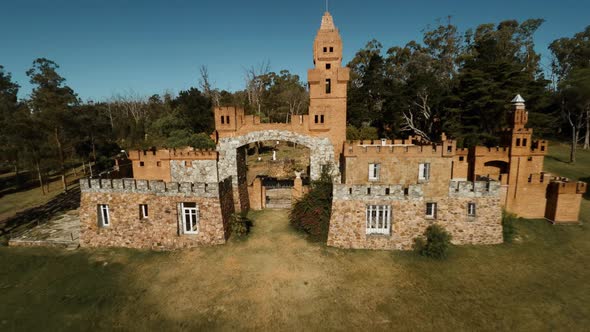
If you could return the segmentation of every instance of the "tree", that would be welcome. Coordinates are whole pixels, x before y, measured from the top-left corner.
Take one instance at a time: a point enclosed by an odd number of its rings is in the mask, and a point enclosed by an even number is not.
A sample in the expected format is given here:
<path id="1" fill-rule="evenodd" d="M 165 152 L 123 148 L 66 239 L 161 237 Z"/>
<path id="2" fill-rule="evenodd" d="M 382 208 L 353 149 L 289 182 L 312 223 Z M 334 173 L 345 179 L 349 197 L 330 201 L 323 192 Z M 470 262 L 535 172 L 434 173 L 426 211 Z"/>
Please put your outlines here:
<path id="1" fill-rule="evenodd" d="M 588 133 L 588 117 L 590 114 L 590 68 L 574 68 L 568 75 L 567 79 L 561 81 L 559 87 L 561 99 L 561 108 L 562 114 L 569 125 L 571 130 L 570 157 L 570 162 L 574 163 L 576 160 L 576 149 L 577 145 L 580 140 L 580 132 L 585 126 Z"/>
<path id="2" fill-rule="evenodd" d="M 0 65 L 0 127 L 4 129 L 0 131 L 0 154 L 4 160 L 11 161 L 13 164 L 15 172 L 18 176 L 19 166 L 18 168 L 19 155 L 20 139 L 15 131 L 11 130 L 14 125 L 14 116 L 20 107 L 17 101 L 17 94 L 19 89 L 19 85 L 13 82 L 10 73 L 4 71 L 4 67 Z"/>
<path id="3" fill-rule="evenodd" d="M 555 88 L 560 99 L 559 103 L 561 106 L 562 114 L 566 119 L 572 131 L 580 131 L 581 126 L 585 126 L 586 130 L 584 140 L 584 149 L 590 149 L 590 110 L 583 111 L 583 103 L 579 99 L 588 94 L 586 81 L 582 75 L 590 65 L 590 26 L 587 26 L 584 31 L 577 33 L 571 38 L 564 37 L 556 40 L 551 43 L 549 48 L 553 56 L 552 65 L 551 65 Z M 570 160 L 574 162 L 576 146 L 579 134 L 572 132 Z M 575 106 L 565 100 L 566 95 L 578 101 L 573 103 L 582 103 L 577 105 L 578 110 L 574 112 Z M 585 122 L 579 116 L 585 117 Z M 583 125 L 577 125 L 581 120 Z M 576 84 L 581 84 L 577 88 Z M 576 93 L 576 97 L 571 95 Z"/>
<path id="4" fill-rule="evenodd" d="M 71 107 L 77 103 L 77 97 L 73 90 L 68 86 L 64 85 L 65 79 L 57 73 L 58 65 L 53 61 L 43 58 L 34 60 L 32 68 L 26 72 L 34 88 L 31 95 L 30 104 L 33 111 L 45 129 L 49 137 L 54 141 L 58 154 L 59 167 L 64 177 L 65 175 L 65 165 L 64 144 L 66 140 L 65 133 L 65 128 L 71 126 L 69 123 L 71 119 L 70 113 Z"/>

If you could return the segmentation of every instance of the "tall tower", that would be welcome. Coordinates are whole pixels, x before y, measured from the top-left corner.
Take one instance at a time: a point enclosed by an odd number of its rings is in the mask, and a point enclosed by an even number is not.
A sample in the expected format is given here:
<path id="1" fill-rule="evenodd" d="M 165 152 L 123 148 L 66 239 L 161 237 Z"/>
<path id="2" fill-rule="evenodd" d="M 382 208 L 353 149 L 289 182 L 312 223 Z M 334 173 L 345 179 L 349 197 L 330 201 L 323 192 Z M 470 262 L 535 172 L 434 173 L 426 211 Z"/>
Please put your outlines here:
<path id="1" fill-rule="evenodd" d="M 308 78 L 310 99 L 309 116 L 309 131 L 318 132 L 318 136 L 328 136 L 335 148 L 335 155 L 337 159 L 342 150 L 343 143 L 346 139 L 346 113 L 347 83 L 349 79 L 349 68 L 342 66 L 342 40 L 338 30 L 334 24 L 333 19 L 329 12 L 325 12 L 314 42 L 313 55 L 314 69 L 308 70 Z"/>

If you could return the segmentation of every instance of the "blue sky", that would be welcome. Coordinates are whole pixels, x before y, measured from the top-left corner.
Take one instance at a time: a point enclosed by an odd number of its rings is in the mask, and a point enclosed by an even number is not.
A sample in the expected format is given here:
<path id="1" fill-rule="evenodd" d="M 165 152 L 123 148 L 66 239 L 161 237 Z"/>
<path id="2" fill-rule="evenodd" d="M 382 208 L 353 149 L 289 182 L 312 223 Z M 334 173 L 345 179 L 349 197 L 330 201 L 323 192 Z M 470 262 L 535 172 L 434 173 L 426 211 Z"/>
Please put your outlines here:
<path id="1" fill-rule="evenodd" d="M 22 87 L 19 97 L 24 98 L 32 91 L 25 73 L 36 57 L 46 57 L 59 63 L 62 75 L 83 100 L 103 100 L 117 93 L 134 92 L 144 96 L 169 91 L 174 93 L 198 84 L 198 67 L 206 65 L 217 88 L 231 90 L 243 89 L 244 68 L 269 60 L 272 70 L 288 69 L 306 79 L 306 70 L 312 66 L 312 43 L 324 10 L 325 0 L 227 0 L 159 1 L 101 0 L 53 1 L 2 0 L 0 4 L 0 63 Z M 453 23 L 463 30 L 484 23 L 497 23 L 506 19 L 545 18 L 546 22 L 536 34 L 537 50 L 542 53 L 544 63 L 549 64 L 547 46 L 552 40 L 581 31 L 590 23 L 590 1 L 573 0 L 547 1 L 543 0 L 457 1 L 428 0 L 418 1 L 371 0 L 357 1 L 330 0 L 330 10 L 344 40 L 344 64 L 370 39 L 376 38 L 387 47 L 421 39 L 421 32 L 426 26 L 451 15 Z"/>

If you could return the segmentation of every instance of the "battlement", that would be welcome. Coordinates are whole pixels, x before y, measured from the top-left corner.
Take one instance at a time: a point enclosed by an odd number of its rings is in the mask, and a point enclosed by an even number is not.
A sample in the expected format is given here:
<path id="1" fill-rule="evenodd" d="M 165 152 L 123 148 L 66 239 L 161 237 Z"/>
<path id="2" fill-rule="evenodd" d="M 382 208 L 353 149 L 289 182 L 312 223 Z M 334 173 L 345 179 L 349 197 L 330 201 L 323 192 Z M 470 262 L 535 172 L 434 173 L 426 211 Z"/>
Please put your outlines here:
<path id="1" fill-rule="evenodd" d="M 127 193 L 150 194 L 161 196 L 174 195 L 178 195 L 215 198 L 219 197 L 219 183 L 201 183 L 179 182 L 166 182 L 159 180 L 119 179 L 92 179 L 86 178 L 80 180 L 80 188 L 83 193 Z"/>
<path id="2" fill-rule="evenodd" d="M 542 172 L 542 173 L 529 174 L 528 183 L 533 184 L 547 184 L 551 181 L 555 179 L 556 179 L 556 177 L 549 173 Z"/>
<path id="3" fill-rule="evenodd" d="M 531 148 L 531 152 L 534 154 L 539 154 L 543 155 L 547 154 L 549 142 L 545 140 L 537 140 L 532 142 Z"/>
<path id="4" fill-rule="evenodd" d="M 406 157 L 411 156 L 448 156 L 453 155 L 456 150 L 455 141 L 447 140 L 442 143 L 438 144 L 421 145 L 416 138 L 411 137 L 405 140 L 371 140 L 349 141 L 344 143 L 344 150 L 343 152 L 345 157 L 351 157 L 359 155 L 367 155 L 376 157 L 388 154 L 393 155 L 402 155 Z"/>
<path id="5" fill-rule="evenodd" d="M 173 160 L 216 160 L 217 158 L 218 152 L 213 149 L 203 149 L 185 148 L 183 149 L 167 149 L 137 150 L 129 151 L 129 159 L 135 161 L 150 161 Z"/>
<path id="6" fill-rule="evenodd" d="M 550 182 L 548 190 L 550 193 L 563 194 L 584 194 L 587 189 L 587 183 L 580 181 L 575 182 L 573 181 L 569 181 L 563 178 L 558 180 L 554 180 Z"/>
<path id="7" fill-rule="evenodd" d="M 333 198 L 339 200 L 394 200 L 415 199 L 419 199 L 424 196 L 423 189 L 421 184 L 413 184 L 406 187 L 399 185 L 369 185 L 361 184 L 357 185 L 347 184 L 334 184 L 333 189 Z"/>
<path id="8" fill-rule="evenodd" d="M 459 181 L 451 180 L 449 186 L 449 197 L 480 197 L 499 196 L 501 184 L 499 181 L 495 181 L 491 180 L 487 181 L 477 181 L 473 182 L 469 181 Z"/>
<path id="9" fill-rule="evenodd" d="M 477 146 L 475 147 L 474 148 L 474 152 L 476 156 L 481 156 L 485 155 L 487 156 L 502 157 L 506 157 L 509 155 L 510 149 L 509 147 L 493 147 Z"/>

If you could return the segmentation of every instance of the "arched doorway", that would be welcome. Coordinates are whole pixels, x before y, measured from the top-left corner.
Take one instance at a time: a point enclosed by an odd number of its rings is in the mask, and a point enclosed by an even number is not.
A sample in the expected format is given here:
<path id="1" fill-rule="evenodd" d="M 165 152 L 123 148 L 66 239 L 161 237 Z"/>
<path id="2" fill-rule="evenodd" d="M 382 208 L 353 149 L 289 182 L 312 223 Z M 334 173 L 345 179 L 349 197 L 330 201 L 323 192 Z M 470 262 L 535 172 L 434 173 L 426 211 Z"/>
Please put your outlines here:
<path id="1" fill-rule="evenodd" d="M 228 137 L 219 139 L 217 147 L 219 154 L 218 171 L 220 180 L 231 177 L 233 186 L 235 204 L 237 209 L 244 211 L 249 209 L 246 172 L 246 152 L 244 147 L 249 144 L 261 141 L 281 141 L 295 143 L 307 147 L 310 151 L 310 175 L 311 180 L 315 180 L 319 178 L 322 171 L 322 167 L 329 165 L 335 166 L 337 163 L 334 156 L 334 148 L 332 142 L 327 138 L 315 137 L 284 130 L 266 130 L 264 131 L 256 131 L 240 136 Z M 338 167 L 330 167 L 333 179 L 336 183 L 340 182 Z"/>

